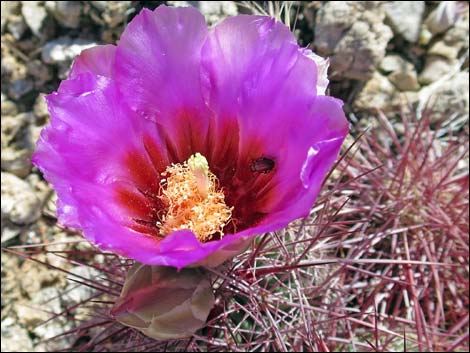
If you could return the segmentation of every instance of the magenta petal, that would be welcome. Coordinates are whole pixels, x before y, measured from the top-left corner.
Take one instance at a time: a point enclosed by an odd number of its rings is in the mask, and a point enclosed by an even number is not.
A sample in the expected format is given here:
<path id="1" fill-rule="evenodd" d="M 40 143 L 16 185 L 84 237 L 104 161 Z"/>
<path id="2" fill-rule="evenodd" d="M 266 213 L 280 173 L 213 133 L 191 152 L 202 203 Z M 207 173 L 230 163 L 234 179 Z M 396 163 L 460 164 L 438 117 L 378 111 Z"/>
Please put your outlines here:
<path id="1" fill-rule="evenodd" d="M 108 77 L 113 77 L 114 64 L 115 60 L 116 46 L 112 45 L 103 45 L 84 50 L 81 52 L 80 56 L 75 59 L 68 78 L 74 78 L 79 75 L 85 73 L 90 73 L 97 75 Z"/>
<path id="2" fill-rule="evenodd" d="M 122 91 L 128 93 L 124 96 L 131 108 L 149 117 L 171 114 L 183 107 L 202 108 L 203 103 L 201 97 L 199 65 L 201 49 L 207 35 L 208 31 L 204 18 L 197 10 L 191 7 L 183 8 L 174 8 L 161 6 L 152 12 L 145 9 L 135 17 L 125 30 L 118 45 L 116 57 L 116 76 Z"/>
<path id="3" fill-rule="evenodd" d="M 233 114 L 246 105 L 255 100 L 259 103 L 270 103 L 280 98 L 275 94 L 278 89 L 288 88 L 289 84 L 285 81 L 298 60 L 305 56 L 297 51 L 299 49 L 292 34 L 286 26 L 269 17 L 240 15 L 235 17 L 228 18 L 214 28 L 203 48 L 202 54 L 204 94 L 211 108 L 221 115 Z M 300 91 L 308 87 L 310 97 L 315 97 L 316 67 L 312 60 L 304 60 L 310 64 L 310 69 L 302 82 L 296 82 L 301 84 Z M 258 107 L 260 110 L 267 107 Z M 257 124 L 255 119 L 252 123 Z"/>
<path id="4" fill-rule="evenodd" d="M 152 165 L 143 144 L 143 134 L 152 134 L 152 123 L 139 118 L 122 103 L 121 94 L 114 83 L 103 76 L 95 77 L 90 74 L 80 74 L 75 79 L 62 82 L 58 92 L 47 96 L 48 107 L 51 114 L 51 124 L 42 131 L 32 162 L 39 167 L 48 181 L 54 186 L 59 198 L 58 209 L 59 220 L 62 224 L 83 229 L 85 237 L 98 244 L 104 249 L 111 249 L 135 258 L 142 258 L 142 253 L 156 253 L 159 242 L 146 235 L 133 231 L 130 227 L 132 215 L 118 202 L 117 193 L 121 188 L 127 188 L 140 195 L 136 187 L 140 179 L 136 175 L 136 171 L 130 171 L 125 162 L 129 151 L 135 151 Z M 159 173 L 149 168 L 153 176 L 148 177 L 158 185 Z M 158 136 L 154 134 L 153 139 L 157 140 Z"/>
<path id="5" fill-rule="evenodd" d="M 321 74 L 321 81 L 318 86 L 323 92 L 325 84 L 324 62 L 299 48 L 287 27 L 267 17 L 237 16 L 224 21 L 213 30 L 203 49 L 203 74 L 206 100 L 213 110 L 219 114 L 219 119 L 229 116 L 236 116 L 239 129 L 239 162 L 234 180 L 246 178 L 247 163 L 250 159 L 266 156 L 276 161 L 276 167 L 273 177 L 255 191 L 256 206 L 252 211 L 267 215 L 253 229 L 259 232 L 279 229 L 293 220 L 308 215 L 324 178 L 333 163 L 348 130 L 348 123 L 341 108 L 341 102 L 330 97 L 317 96 L 317 78 Z M 311 155 L 312 149 L 318 152 L 315 158 Z M 321 164 L 311 168 L 311 161 Z"/>
<path id="6" fill-rule="evenodd" d="M 348 132 L 348 123 L 342 110 L 342 102 L 331 97 L 319 96 L 315 100 L 308 116 L 304 123 L 298 125 L 298 130 L 295 135 L 291 135 L 291 140 L 288 157 L 279 161 L 285 164 L 285 168 L 280 168 L 272 183 L 276 183 L 277 191 L 274 197 L 267 204 L 266 210 L 269 214 L 264 223 L 272 220 L 283 221 L 285 225 L 292 220 L 307 216 L 317 196 L 325 176 L 331 168 L 339 153 L 342 143 Z"/>
<path id="7" fill-rule="evenodd" d="M 151 264 L 169 266 L 180 268 L 182 268 L 188 265 L 196 263 L 206 257 L 212 251 L 199 242 L 191 230 L 179 230 L 181 231 L 176 231 L 166 236 L 160 243 L 160 247 L 159 252 L 155 253 L 151 258 L 149 258 L 147 263 Z"/>
<path id="8" fill-rule="evenodd" d="M 172 153 L 172 162 L 181 162 L 188 158 L 195 150 L 206 154 L 208 149 L 206 136 L 208 132 L 210 115 L 203 101 L 200 80 L 200 64 L 201 48 L 208 34 L 208 30 L 203 16 L 194 8 L 175 8 L 160 6 L 153 12 L 145 9 L 131 22 L 124 32 L 118 45 L 116 57 L 116 78 L 126 101 L 132 109 L 142 116 L 156 122 L 161 136 Z"/>
<path id="9" fill-rule="evenodd" d="M 156 265 L 172 266 L 180 269 L 187 266 L 203 265 L 211 267 L 214 267 L 231 258 L 245 250 L 249 243 L 249 237 L 241 235 L 230 235 L 223 238 L 222 240 L 204 243 L 199 242 L 193 233 L 188 230 L 180 230 L 172 233 L 165 237 L 160 243 L 159 251 L 152 256 L 147 258 L 145 263 Z"/>

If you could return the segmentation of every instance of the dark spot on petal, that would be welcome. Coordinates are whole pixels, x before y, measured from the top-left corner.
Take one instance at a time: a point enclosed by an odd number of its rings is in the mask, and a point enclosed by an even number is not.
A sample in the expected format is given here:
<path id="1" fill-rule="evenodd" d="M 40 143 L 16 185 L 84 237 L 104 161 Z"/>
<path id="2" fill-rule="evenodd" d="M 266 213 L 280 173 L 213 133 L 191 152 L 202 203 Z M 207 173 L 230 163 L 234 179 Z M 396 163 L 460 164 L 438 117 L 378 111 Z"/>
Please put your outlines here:
<path id="1" fill-rule="evenodd" d="M 257 172 L 266 174 L 271 172 L 274 168 L 275 167 L 275 163 L 274 159 L 269 158 L 265 157 L 260 157 L 251 161 L 250 168 L 253 173 Z"/>

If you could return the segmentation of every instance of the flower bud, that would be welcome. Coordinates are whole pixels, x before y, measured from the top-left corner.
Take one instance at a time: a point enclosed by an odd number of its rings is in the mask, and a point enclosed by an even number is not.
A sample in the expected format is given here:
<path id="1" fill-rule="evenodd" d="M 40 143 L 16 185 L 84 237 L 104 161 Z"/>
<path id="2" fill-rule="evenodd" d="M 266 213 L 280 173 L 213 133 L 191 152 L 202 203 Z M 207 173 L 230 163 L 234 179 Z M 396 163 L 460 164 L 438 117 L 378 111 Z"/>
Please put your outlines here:
<path id="1" fill-rule="evenodd" d="M 204 326 L 210 311 L 214 305 L 214 297 L 208 275 L 199 268 L 185 269 L 179 272 L 175 269 L 170 267 L 152 266 L 136 263 L 128 272 L 120 297 L 111 311 L 112 315 L 122 324 L 137 329 L 146 335 L 157 340 L 176 339 L 188 337 Z"/>

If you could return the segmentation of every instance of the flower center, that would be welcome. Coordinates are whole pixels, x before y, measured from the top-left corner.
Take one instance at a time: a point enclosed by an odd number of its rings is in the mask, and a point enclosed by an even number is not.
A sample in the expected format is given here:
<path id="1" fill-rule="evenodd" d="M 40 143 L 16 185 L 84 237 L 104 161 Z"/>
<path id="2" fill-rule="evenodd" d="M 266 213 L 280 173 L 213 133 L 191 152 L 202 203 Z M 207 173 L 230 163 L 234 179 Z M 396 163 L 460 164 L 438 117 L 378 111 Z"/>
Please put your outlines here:
<path id="1" fill-rule="evenodd" d="M 228 207 L 225 203 L 223 191 L 218 187 L 218 179 L 209 169 L 207 159 L 198 152 L 182 164 L 171 164 L 161 175 L 165 178 L 160 181 L 161 187 L 161 193 L 159 197 L 167 207 L 167 212 L 157 224 L 161 234 L 166 235 L 176 230 L 185 229 L 190 229 L 201 242 L 209 241 L 218 233 L 223 237 L 223 228 L 230 220 L 233 208 Z"/>

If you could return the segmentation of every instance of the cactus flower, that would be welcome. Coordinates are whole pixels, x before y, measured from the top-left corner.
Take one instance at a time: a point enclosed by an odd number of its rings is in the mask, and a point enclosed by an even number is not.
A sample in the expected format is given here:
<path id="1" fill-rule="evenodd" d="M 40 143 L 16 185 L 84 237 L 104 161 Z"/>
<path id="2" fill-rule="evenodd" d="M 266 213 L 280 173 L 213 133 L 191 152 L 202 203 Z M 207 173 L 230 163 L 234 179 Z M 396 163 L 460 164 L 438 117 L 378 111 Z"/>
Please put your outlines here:
<path id="1" fill-rule="evenodd" d="M 215 266 L 245 250 L 253 236 L 285 227 L 289 222 L 308 215 L 327 173 L 336 159 L 348 128 L 341 101 L 325 95 L 328 61 L 299 46 L 289 28 L 269 17 L 245 15 L 230 17 L 209 30 L 202 15 L 195 8 L 174 8 L 161 6 L 153 11 L 144 9 L 127 26 L 118 44 L 98 46 L 84 51 L 75 61 L 67 80 L 62 81 L 57 91 L 46 97 L 51 120 L 42 133 L 32 160 L 58 193 L 58 217 L 61 224 L 82 230 L 84 237 L 105 250 L 110 250 L 148 265 L 162 265 L 180 268 L 199 265 Z"/>

